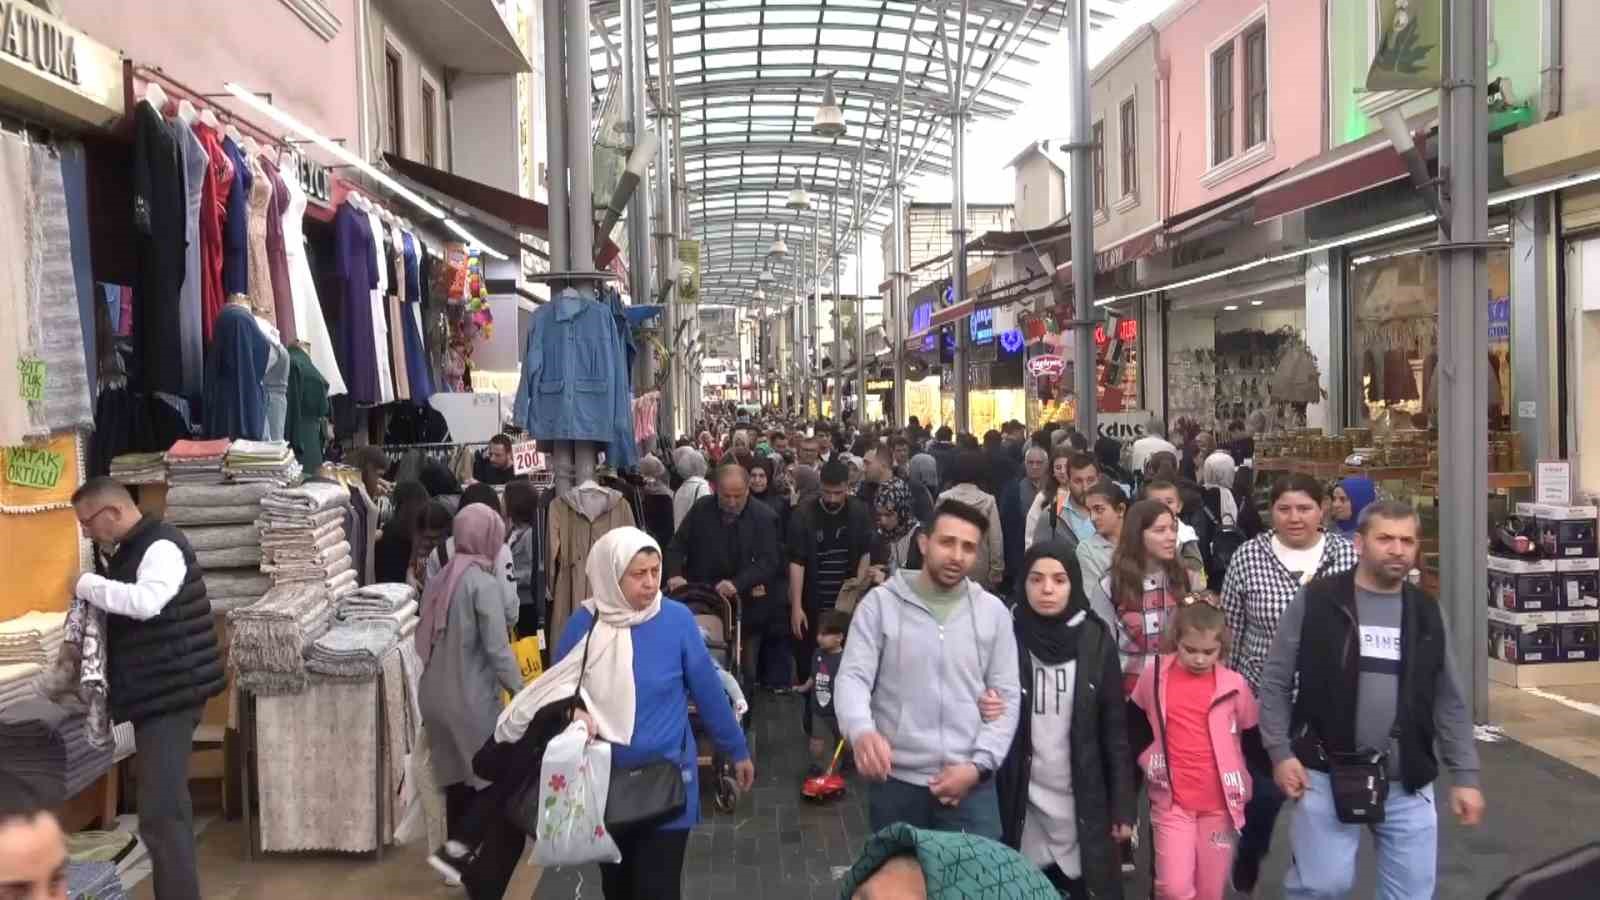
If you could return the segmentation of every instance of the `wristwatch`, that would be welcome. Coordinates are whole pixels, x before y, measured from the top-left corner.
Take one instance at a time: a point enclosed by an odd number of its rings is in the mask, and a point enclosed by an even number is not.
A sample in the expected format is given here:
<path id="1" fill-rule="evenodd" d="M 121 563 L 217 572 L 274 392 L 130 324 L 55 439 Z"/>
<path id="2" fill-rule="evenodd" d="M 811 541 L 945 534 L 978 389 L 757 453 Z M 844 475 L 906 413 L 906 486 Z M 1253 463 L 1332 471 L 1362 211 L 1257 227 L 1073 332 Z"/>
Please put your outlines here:
<path id="1" fill-rule="evenodd" d="M 987 784 L 992 780 L 994 773 L 993 769 L 988 768 L 975 762 L 973 764 L 977 774 L 977 784 Z"/>

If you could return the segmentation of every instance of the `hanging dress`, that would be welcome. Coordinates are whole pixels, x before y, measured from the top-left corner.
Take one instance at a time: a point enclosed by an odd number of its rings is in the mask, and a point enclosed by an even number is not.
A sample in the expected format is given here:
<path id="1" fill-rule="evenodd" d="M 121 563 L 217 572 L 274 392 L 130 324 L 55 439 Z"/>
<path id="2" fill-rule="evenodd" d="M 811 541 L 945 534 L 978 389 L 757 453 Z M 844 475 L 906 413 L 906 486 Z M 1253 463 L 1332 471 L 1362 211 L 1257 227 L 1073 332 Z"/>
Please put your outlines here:
<path id="1" fill-rule="evenodd" d="M 263 171 L 258 160 L 252 159 L 246 163 L 251 168 L 252 180 L 249 198 L 248 240 L 248 295 L 255 313 L 275 323 L 276 307 L 267 242 L 269 212 L 273 204 L 272 184 Z"/>
<path id="2" fill-rule="evenodd" d="M 250 288 L 249 258 L 250 254 L 249 224 L 250 220 L 250 196 L 254 182 L 253 174 L 241 148 L 230 138 L 223 139 L 223 148 L 232 165 L 232 179 L 227 189 L 223 230 L 223 259 L 222 274 L 224 298 L 237 294 L 249 294 Z"/>
<path id="3" fill-rule="evenodd" d="M 191 128 L 208 156 L 208 166 L 203 185 L 199 221 L 200 265 L 203 339 L 207 344 L 212 338 L 214 324 L 226 301 L 226 293 L 223 287 L 223 224 L 226 217 L 228 197 L 234 178 L 233 162 L 225 150 L 221 133 L 197 121 Z"/>
<path id="4" fill-rule="evenodd" d="M 433 390 L 431 374 L 422 334 L 422 292 L 419 261 L 420 244 L 410 232 L 404 232 L 403 237 L 404 282 L 407 289 L 402 311 L 402 328 L 404 332 L 405 361 L 412 398 L 417 404 L 427 406 Z"/>
<path id="5" fill-rule="evenodd" d="M 368 232 L 375 275 L 375 285 L 369 296 L 372 347 L 377 366 L 378 404 L 395 401 L 395 387 L 391 364 L 385 298 L 388 292 L 387 266 L 384 245 L 384 226 L 376 210 L 369 210 L 367 214 L 368 220 Z"/>
<path id="6" fill-rule="evenodd" d="M 390 244 L 387 259 L 389 263 L 386 273 L 392 288 L 385 299 L 388 313 L 390 357 L 396 385 L 396 399 L 409 400 L 413 398 L 408 376 L 405 352 L 405 329 L 403 316 L 406 302 L 406 285 L 402 260 L 403 246 L 402 232 L 396 224 L 389 229 Z"/>
<path id="7" fill-rule="evenodd" d="M 284 164 L 277 169 L 287 201 L 282 220 L 284 241 L 294 315 L 296 340 L 307 345 L 309 356 L 321 377 L 326 380 L 328 396 L 335 396 L 347 393 L 345 381 L 340 370 L 315 281 L 308 261 L 303 230 L 303 219 L 307 205 L 307 196 L 299 184 L 297 166 Z"/>
<path id="8" fill-rule="evenodd" d="M 348 391 L 351 401 L 369 406 L 381 402 L 377 361 L 373 356 L 374 344 L 372 313 L 372 292 L 376 285 L 374 246 L 369 232 L 370 222 L 365 212 L 347 202 L 341 205 L 335 217 L 335 266 L 340 280 L 343 324 L 339 344 L 339 366 L 348 376 Z"/>
<path id="9" fill-rule="evenodd" d="M 210 159 L 199 137 L 181 118 L 170 122 L 180 145 L 185 184 L 185 274 L 179 297 L 179 347 L 181 356 L 183 396 L 198 397 L 202 391 L 204 362 L 204 311 L 200 223 L 205 186 L 210 166 Z"/>
<path id="10" fill-rule="evenodd" d="M 293 344 L 299 338 L 295 325 L 295 315 L 285 243 L 283 220 L 288 204 L 288 196 L 274 162 L 263 155 L 259 160 L 262 172 L 272 185 L 273 195 L 267 210 L 267 224 L 266 245 L 270 275 L 273 287 L 275 315 L 274 320 L 285 346 Z"/>
<path id="11" fill-rule="evenodd" d="M 264 399 L 264 429 L 265 439 L 270 441 L 285 440 L 288 411 L 288 386 L 290 367 L 290 357 L 278 329 L 266 318 L 257 314 L 256 322 L 268 344 L 267 364 L 262 379 Z"/>

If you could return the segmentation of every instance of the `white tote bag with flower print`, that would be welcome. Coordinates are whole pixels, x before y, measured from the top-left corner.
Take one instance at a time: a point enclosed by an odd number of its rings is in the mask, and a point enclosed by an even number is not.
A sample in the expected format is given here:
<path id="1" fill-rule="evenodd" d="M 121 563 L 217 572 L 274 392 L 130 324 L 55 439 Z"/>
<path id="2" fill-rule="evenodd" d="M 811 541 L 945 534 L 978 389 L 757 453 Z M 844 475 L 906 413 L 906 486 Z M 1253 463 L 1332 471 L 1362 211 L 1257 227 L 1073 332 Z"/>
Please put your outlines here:
<path id="1" fill-rule="evenodd" d="M 621 854 L 604 823 L 611 768 L 611 745 L 603 741 L 590 742 L 587 727 L 578 720 L 548 744 L 541 764 L 537 831 L 533 859 L 536 864 L 548 867 L 578 866 L 590 863 L 616 863 L 621 861 Z"/>

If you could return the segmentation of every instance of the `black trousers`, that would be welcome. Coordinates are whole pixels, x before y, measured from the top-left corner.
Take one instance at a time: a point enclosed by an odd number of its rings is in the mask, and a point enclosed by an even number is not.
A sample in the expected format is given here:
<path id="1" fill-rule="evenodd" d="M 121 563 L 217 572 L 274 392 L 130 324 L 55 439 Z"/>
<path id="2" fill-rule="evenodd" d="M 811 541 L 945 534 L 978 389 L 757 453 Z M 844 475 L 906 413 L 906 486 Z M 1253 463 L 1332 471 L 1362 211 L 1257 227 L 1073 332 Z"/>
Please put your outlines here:
<path id="1" fill-rule="evenodd" d="M 604 900 L 682 900 L 682 872 L 690 831 L 686 829 L 651 829 L 613 835 L 622 856 L 621 864 L 600 864 Z"/>
<path id="2" fill-rule="evenodd" d="M 507 790 L 492 785 L 479 791 L 464 782 L 445 787 L 447 837 L 468 846 L 475 854 L 474 862 L 462 873 L 464 886 L 471 900 L 501 900 L 525 847 L 525 835 L 500 813 L 509 798 Z"/>
<path id="3" fill-rule="evenodd" d="M 193 811 L 188 781 L 188 771 L 194 731 L 202 715 L 201 706 L 163 714 L 133 723 L 138 752 L 135 758 L 140 837 L 148 847 L 152 865 L 155 896 L 163 900 L 200 900 L 202 895 L 198 879 L 196 847 L 193 830 Z"/>

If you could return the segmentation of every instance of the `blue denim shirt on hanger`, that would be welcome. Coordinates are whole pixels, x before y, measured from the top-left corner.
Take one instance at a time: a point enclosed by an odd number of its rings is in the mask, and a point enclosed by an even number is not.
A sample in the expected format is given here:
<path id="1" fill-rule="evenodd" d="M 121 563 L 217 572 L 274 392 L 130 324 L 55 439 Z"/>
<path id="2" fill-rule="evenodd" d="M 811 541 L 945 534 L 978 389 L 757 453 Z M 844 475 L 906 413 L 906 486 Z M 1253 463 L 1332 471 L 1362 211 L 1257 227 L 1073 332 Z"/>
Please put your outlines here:
<path id="1" fill-rule="evenodd" d="M 534 313 L 525 348 L 523 367 L 514 410 L 515 421 L 537 440 L 581 440 L 608 444 L 608 461 L 619 467 L 635 463 L 630 384 L 611 308 L 569 288 Z"/>

